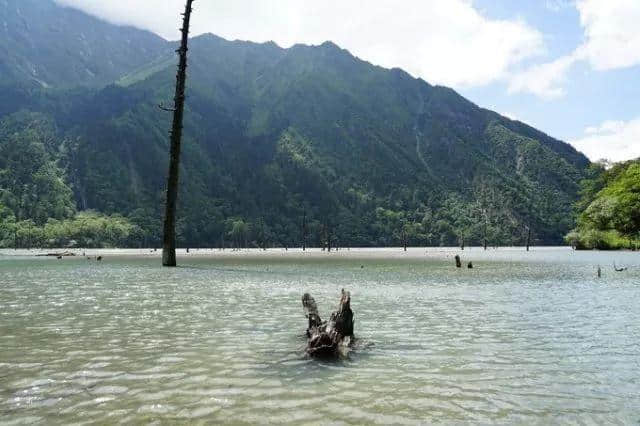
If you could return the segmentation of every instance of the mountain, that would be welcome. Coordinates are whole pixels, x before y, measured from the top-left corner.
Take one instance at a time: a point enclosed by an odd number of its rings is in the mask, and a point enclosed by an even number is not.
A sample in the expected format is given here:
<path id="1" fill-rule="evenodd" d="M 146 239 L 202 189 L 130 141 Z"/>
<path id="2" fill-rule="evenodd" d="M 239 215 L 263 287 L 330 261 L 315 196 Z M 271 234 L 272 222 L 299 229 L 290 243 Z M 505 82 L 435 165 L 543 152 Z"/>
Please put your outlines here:
<path id="1" fill-rule="evenodd" d="M 95 87 L 103 86 L 163 55 L 170 53 L 166 41 L 152 33 L 131 28 L 112 25 L 74 9 L 61 7 L 50 0 L 0 0 L 0 15 L 2 22 L 0 29 L 0 84 L 5 85 L 23 84 L 48 88 L 69 88 L 78 86 Z"/>
<path id="2" fill-rule="evenodd" d="M 310 244 L 319 244 L 330 234 L 337 244 L 350 245 L 436 244 L 456 244 L 461 238 L 469 243 L 521 244 L 529 227 L 538 243 L 557 244 L 573 225 L 572 209 L 589 161 L 574 148 L 524 124 L 476 106 L 449 88 L 431 85 L 398 69 L 389 70 L 371 65 L 330 42 L 317 46 L 297 45 L 285 50 L 272 43 L 260 44 L 227 40 L 208 34 L 191 39 L 179 210 L 181 244 L 209 246 L 232 240 L 258 244 L 292 245 L 300 243 L 302 217 L 306 216 Z M 135 29 L 127 29 L 129 37 L 86 42 L 90 51 L 105 57 L 120 44 L 126 46 L 121 65 L 100 73 L 102 77 L 83 81 L 66 78 L 81 62 L 69 60 L 58 78 L 36 88 L 6 87 L 2 90 L 15 101 L 0 108 L 1 127 L 29 129 L 28 117 L 45 122 L 55 136 L 48 154 L 63 174 L 77 209 L 124 215 L 141 228 L 147 243 L 159 242 L 167 157 L 170 115 L 155 106 L 172 100 L 176 59 L 168 55 L 176 46 Z M 40 11 L 42 22 L 55 22 L 55 28 L 66 28 L 65 13 L 80 21 L 74 26 L 93 25 L 95 18 L 43 1 Z M 68 35 L 50 32 L 48 44 L 64 45 Z M 126 58 L 134 48 L 147 50 L 128 66 Z M 124 30 L 101 22 L 105 33 Z M 54 59 L 44 57 L 34 65 L 38 69 Z M 13 0 L 0 0 L 5 6 L 17 3 Z M 17 51 L 29 51 L 26 41 Z"/>
<path id="3" fill-rule="evenodd" d="M 566 241 L 578 249 L 640 249 L 640 159 L 616 164 L 612 168 L 606 169 L 599 165 L 593 165 L 589 171 L 589 178 L 582 182 L 581 198 L 577 206 L 579 213 L 576 228 L 566 236 Z"/>

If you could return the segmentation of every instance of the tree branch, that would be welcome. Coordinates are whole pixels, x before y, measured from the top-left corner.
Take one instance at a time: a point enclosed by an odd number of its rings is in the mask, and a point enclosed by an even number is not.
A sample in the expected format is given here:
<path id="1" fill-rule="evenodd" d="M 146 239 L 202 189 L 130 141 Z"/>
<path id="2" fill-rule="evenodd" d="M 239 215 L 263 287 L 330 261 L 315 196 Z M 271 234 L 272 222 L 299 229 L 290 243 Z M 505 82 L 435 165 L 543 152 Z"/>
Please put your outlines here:
<path id="1" fill-rule="evenodd" d="M 163 103 L 159 103 L 161 104 L 158 104 L 158 108 L 164 111 L 170 112 L 174 112 L 177 110 L 174 108 L 169 108 L 165 107 Z"/>

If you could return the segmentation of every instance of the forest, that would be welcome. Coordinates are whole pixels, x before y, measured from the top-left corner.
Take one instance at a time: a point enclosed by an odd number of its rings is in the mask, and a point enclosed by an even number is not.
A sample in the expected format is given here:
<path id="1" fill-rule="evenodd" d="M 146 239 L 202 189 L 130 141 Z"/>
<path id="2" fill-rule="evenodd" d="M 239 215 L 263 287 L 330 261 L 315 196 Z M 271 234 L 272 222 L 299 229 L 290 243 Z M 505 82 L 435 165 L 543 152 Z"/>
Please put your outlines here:
<path id="1" fill-rule="evenodd" d="M 566 242 L 578 249 L 598 249 L 602 250 L 623 249 L 640 250 L 640 160 L 635 160 L 609 165 L 594 164 L 590 167 L 589 176 L 582 183 L 581 198 L 576 205 L 577 217 L 577 227 L 566 236 Z"/>

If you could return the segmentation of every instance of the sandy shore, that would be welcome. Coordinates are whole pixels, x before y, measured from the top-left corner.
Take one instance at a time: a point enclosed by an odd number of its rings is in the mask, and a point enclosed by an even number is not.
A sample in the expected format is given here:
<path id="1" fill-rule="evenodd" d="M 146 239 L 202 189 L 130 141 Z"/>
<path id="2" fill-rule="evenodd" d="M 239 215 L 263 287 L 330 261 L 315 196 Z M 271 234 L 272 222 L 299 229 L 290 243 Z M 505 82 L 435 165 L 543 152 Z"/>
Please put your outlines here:
<path id="1" fill-rule="evenodd" d="M 236 250 L 232 249 L 190 249 L 188 253 L 185 248 L 177 249 L 177 255 L 180 259 L 199 258 L 301 258 L 321 258 L 370 259 L 374 258 L 384 259 L 395 258 L 399 259 L 434 258 L 448 258 L 459 254 L 465 257 L 494 257 L 499 253 L 512 257 L 515 252 L 527 253 L 523 247 L 504 247 L 496 249 L 490 248 L 485 251 L 482 247 L 466 247 L 464 251 L 457 247 L 409 247 L 406 252 L 400 247 L 391 247 L 389 248 L 343 248 L 329 252 L 323 250 L 319 248 L 308 248 L 304 251 L 300 248 L 292 248 L 287 250 L 280 248 L 273 248 L 265 250 L 253 248 Z M 33 257 L 49 253 L 56 253 L 67 252 L 74 253 L 76 257 L 127 257 L 160 258 L 162 254 L 162 249 L 27 249 L 4 249 L 0 251 L 0 256 Z M 529 253 L 542 252 L 548 254 L 555 251 L 571 251 L 569 247 L 534 247 Z"/>

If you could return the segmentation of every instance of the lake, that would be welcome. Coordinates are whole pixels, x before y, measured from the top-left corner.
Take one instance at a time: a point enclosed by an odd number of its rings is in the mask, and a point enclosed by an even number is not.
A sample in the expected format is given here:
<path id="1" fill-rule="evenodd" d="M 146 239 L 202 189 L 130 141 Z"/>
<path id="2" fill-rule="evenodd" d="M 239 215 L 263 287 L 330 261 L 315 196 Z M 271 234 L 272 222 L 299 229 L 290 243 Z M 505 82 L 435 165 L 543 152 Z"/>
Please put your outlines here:
<path id="1" fill-rule="evenodd" d="M 295 250 L 243 251 L 191 250 L 191 254 L 180 253 L 178 269 L 161 269 L 159 254 L 135 250 L 87 251 L 87 255 L 103 254 L 104 260 L 37 258 L 23 251 L 0 250 L 0 423 L 134 423 L 159 421 L 165 423 L 432 423 L 638 423 L 640 419 L 640 252 L 577 252 L 564 248 L 468 250 L 411 248 L 406 254 L 402 249 L 351 249 L 329 254 L 316 249 L 305 253 Z M 301 295 L 309 291 L 316 299 L 323 319 L 337 306 L 341 288 L 351 291 L 358 347 L 345 361 L 321 362 L 304 358 L 306 320 L 302 312 Z M 454 254 L 474 263 L 474 269 L 455 269 Z M 629 269 L 615 273 L 613 263 Z M 602 266 L 602 278 L 597 278 L 597 265 Z"/>

